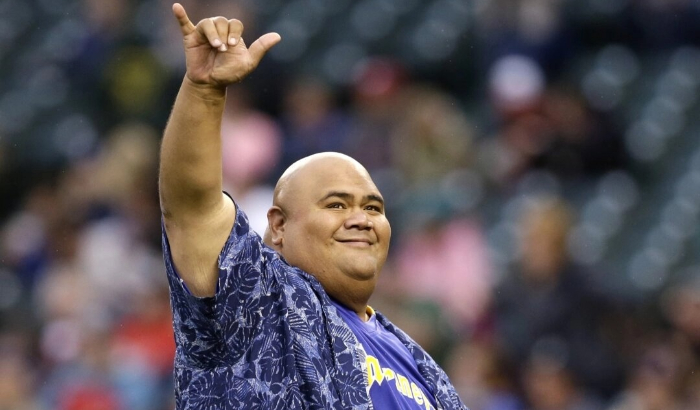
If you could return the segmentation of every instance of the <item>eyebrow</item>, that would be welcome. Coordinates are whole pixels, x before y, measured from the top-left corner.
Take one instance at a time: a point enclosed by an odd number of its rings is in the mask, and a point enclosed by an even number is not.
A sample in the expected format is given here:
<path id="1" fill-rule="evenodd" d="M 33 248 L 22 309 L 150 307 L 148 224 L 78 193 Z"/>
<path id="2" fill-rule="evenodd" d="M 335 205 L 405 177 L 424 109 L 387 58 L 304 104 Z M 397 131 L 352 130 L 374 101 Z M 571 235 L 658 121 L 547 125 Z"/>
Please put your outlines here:
<path id="1" fill-rule="evenodd" d="M 324 196 L 319 202 L 324 201 L 329 198 L 336 197 L 347 201 L 351 201 L 354 199 L 354 195 L 346 192 L 338 191 L 331 191 Z M 375 194 L 371 194 L 364 196 L 367 200 L 379 202 L 384 207 L 384 202 L 383 198 L 379 195 Z"/>

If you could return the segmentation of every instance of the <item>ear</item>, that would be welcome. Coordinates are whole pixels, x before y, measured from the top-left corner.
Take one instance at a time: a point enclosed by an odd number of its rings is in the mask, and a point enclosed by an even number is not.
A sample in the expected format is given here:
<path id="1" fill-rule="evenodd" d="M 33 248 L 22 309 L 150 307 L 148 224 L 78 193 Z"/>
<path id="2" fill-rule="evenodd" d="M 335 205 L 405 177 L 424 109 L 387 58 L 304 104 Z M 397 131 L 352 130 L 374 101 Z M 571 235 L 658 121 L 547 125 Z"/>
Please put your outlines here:
<path id="1" fill-rule="evenodd" d="M 273 246 L 278 247 L 282 247 L 283 243 L 284 232 L 286 220 L 286 216 L 280 207 L 276 206 L 272 206 L 267 213 L 268 224 L 269 240 Z"/>

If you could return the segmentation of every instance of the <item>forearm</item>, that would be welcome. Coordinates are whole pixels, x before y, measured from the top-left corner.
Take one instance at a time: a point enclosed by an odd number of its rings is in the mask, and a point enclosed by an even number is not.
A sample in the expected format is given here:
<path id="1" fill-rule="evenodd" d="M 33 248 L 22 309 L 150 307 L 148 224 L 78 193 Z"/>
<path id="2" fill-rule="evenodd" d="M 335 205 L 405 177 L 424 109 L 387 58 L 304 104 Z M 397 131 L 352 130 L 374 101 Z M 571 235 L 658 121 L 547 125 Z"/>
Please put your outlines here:
<path id="1" fill-rule="evenodd" d="M 186 76 L 177 97 L 169 120 L 165 130 L 161 149 L 160 172 L 160 198 L 162 211 L 166 217 L 184 218 L 213 210 L 221 204 L 222 196 L 221 122 L 225 103 L 225 90 L 193 84 Z"/>

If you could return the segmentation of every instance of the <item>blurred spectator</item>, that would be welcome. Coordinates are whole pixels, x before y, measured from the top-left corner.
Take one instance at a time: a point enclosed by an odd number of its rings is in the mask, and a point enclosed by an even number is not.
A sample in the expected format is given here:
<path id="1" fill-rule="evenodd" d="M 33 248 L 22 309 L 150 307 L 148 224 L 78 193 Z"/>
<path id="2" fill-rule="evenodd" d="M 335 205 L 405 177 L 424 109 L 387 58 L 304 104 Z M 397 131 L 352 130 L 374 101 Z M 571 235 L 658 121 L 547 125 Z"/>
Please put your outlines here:
<path id="1" fill-rule="evenodd" d="M 491 262 L 486 258 L 487 248 L 481 227 L 477 221 L 465 218 L 444 218 L 439 215 L 435 215 L 420 222 L 416 219 L 398 246 L 394 256 L 395 271 L 392 280 L 391 289 L 416 299 L 435 300 L 445 312 L 456 330 L 467 334 L 473 331 L 483 317 L 490 302 L 493 281 Z"/>
<path id="2" fill-rule="evenodd" d="M 118 324 L 112 341 L 112 365 L 120 395 L 125 402 L 125 408 L 136 410 L 164 409 L 173 399 L 172 366 L 175 355 L 175 348 L 168 289 L 164 283 L 140 291 L 136 303 Z"/>
<path id="3" fill-rule="evenodd" d="M 269 183 L 272 171 L 276 168 L 282 155 L 282 132 L 278 124 L 272 117 L 253 108 L 250 104 L 247 90 L 240 86 L 228 92 L 236 95 L 228 98 L 222 122 L 223 180 L 224 189 L 228 191 L 246 213 L 252 228 L 262 236 L 267 226 L 267 211 L 272 204 L 274 186 Z"/>
<path id="4" fill-rule="evenodd" d="M 537 111 L 540 106 L 547 83 L 547 80 L 540 65 L 530 57 L 518 54 L 509 54 L 498 58 L 489 68 L 488 89 L 489 97 L 497 114 L 504 121 L 508 121 L 519 115 L 533 111 Z"/>
<path id="5" fill-rule="evenodd" d="M 350 135 L 343 152 L 355 158 L 367 168 L 370 173 L 390 167 L 392 158 L 392 151 L 391 132 L 394 127 L 406 119 L 401 115 L 399 102 L 400 90 L 405 86 L 407 74 L 404 67 L 398 62 L 389 58 L 375 58 L 361 64 L 353 81 L 351 114 L 353 125 Z"/>
<path id="6" fill-rule="evenodd" d="M 583 96 L 573 90 L 551 87 L 545 92 L 542 104 L 542 114 L 547 124 L 545 144 L 534 156 L 531 161 L 531 167 L 546 169 L 558 176 L 569 180 L 595 177 L 608 171 L 624 167 L 626 159 L 622 137 L 616 130 L 612 122 L 601 113 L 592 112 Z"/>
<path id="7" fill-rule="evenodd" d="M 110 365 L 110 348 L 108 336 L 98 330 L 85 327 L 74 327 L 67 331 L 79 338 L 75 356 L 70 359 L 56 365 L 50 373 L 42 387 L 41 396 L 45 408 L 61 410 L 120 410 L 125 408 L 114 381 Z M 54 339 L 50 343 L 61 343 L 61 339 Z"/>
<path id="8" fill-rule="evenodd" d="M 282 160 L 279 169 L 284 169 L 300 158 L 319 152 L 330 151 L 340 152 L 344 150 L 349 142 L 348 138 L 351 124 L 349 116 L 336 106 L 335 96 L 330 86 L 320 80 L 307 77 L 300 77 L 290 84 L 284 99 L 283 125 L 285 133 L 285 141 Z"/>
<path id="9" fill-rule="evenodd" d="M 46 265 L 45 250 L 47 227 L 55 198 L 54 190 L 46 181 L 29 190 L 24 201 L 23 209 L 10 216 L 0 232 L 0 254 L 4 263 L 13 271 L 26 290 L 31 291 Z"/>
<path id="10" fill-rule="evenodd" d="M 125 44 L 112 53 L 103 72 L 102 85 L 106 95 L 107 112 L 98 114 L 104 125 L 110 126 L 124 119 L 138 120 L 160 125 L 162 121 L 160 114 L 168 108 L 162 98 L 167 79 L 165 68 L 149 49 L 144 46 Z"/>
<path id="11" fill-rule="evenodd" d="M 523 56 L 506 56 L 496 62 L 492 68 L 490 86 L 491 98 L 502 125 L 495 136 L 483 142 L 479 151 L 479 166 L 491 180 L 500 185 L 507 185 L 518 180 L 520 176 L 533 169 L 544 169 L 569 183 L 579 180 L 596 177 L 608 171 L 624 167 L 626 163 L 623 140 L 611 120 L 602 113 L 593 111 L 580 93 L 570 88 L 547 85 L 540 68 L 534 61 Z"/>
<path id="12" fill-rule="evenodd" d="M 565 341 L 554 339 L 542 340 L 534 347 L 523 374 L 523 384 L 529 410 L 603 410 L 603 404 L 598 398 L 586 392 L 579 383 L 576 376 L 569 367 L 569 355 Z"/>
<path id="13" fill-rule="evenodd" d="M 691 373 L 688 378 L 683 395 L 685 399 L 682 408 L 684 410 L 691 410 L 695 409 L 700 408 L 700 366 L 699 368 L 696 361 L 695 369 Z"/>
<path id="14" fill-rule="evenodd" d="M 97 0 L 80 0 L 80 6 L 83 19 L 76 21 L 84 26 L 83 27 L 86 32 L 81 44 L 78 44 L 68 72 L 73 76 L 75 81 L 84 86 L 94 86 L 98 84 L 98 78 L 102 73 L 111 54 L 124 38 L 128 35 L 130 16 L 133 11 L 130 3 L 116 0 L 101 1 Z M 88 89 L 79 90 L 83 92 L 95 91 Z"/>
<path id="15" fill-rule="evenodd" d="M 693 276 L 668 289 L 662 300 L 662 306 L 669 321 L 678 332 L 680 336 L 688 342 L 695 353 L 696 357 L 700 358 L 700 278 Z"/>
<path id="16" fill-rule="evenodd" d="M 662 307 L 666 317 L 672 326 L 672 341 L 676 351 L 681 351 L 681 354 L 677 354 L 680 367 L 686 372 L 684 379 L 680 383 L 684 383 L 674 394 L 683 399 L 683 405 L 678 408 L 685 410 L 700 408 L 700 283 L 698 279 L 696 270 L 692 268 L 690 277 L 686 277 L 676 285 L 669 288 L 662 297 Z"/>
<path id="17" fill-rule="evenodd" d="M 515 371 L 500 350 L 498 345 L 488 340 L 465 341 L 456 346 L 452 351 L 449 358 L 447 371 L 462 400 L 469 404 L 471 410 L 519 410 L 523 408 L 523 404 L 519 397 L 515 383 L 516 377 Z"/>
<path id="18" fill-rule="evenodd" d="M 479 37 L 487 65 L 488 64 L 507 54 L 519 54 L 531 58 L 544 68 L 550 77 L 556 76 L 565 65 L 566 60 L 576 51 L 576 43 L 571 30 L 564 20 L 564 0 L 497 0 L 480 3 L 476 9 L 478 14 L 477 24 Z"/>
<path id="19" fill-rule="evenodd" d="M 400 172 L 407 186 L 434 185 L 454 170 L 463 168 L 470 164 L 472 152 L 473 128 L 460 108 L 458 102 L 436 88 L 420 84 L 408 85 L 399 93 L 399 105 L 401 120 L 391 132 L 393 161 L 393 167 Z"/>
<path id="20" fill-rule="evenodd" d="M 60 59 L 71 84 L 70 92 L 76 100 L 73 104 L 91 113 L 93 120 L 108 127 L 114 124 L 114 106 L 110 104 L 109 92 L 105 76 L 106 72 L 115 68 L 109 63 L 119 63 L 114 54 L 128 39 L 130 35 L 131 19 L 133 8 L 131 3 L 117 0 L 80 0 L 72 3 L 79 5 L 80 18 L 67 18 L 63 21 L 59 21 L 53 34 L 59 34 L 66 38 L 71 38 L 71 49 L 65 49 Z M 141 75 L 132 70 L 126 82 Z M 94 102 L 98 102 L 105 109 L 99 110 Z M 138 104 L 138 100 L 134 98 L 133 103 Z M 147 89 L 139 90 L 148 93 Z"/>
<path id="21" fill-rule="evenodd" d="M 593 274 L 577 266 L 570 261 L 566 252 L 566 239 L 573 220 L 573 215 L 568 205 L 559 199 L 541 198 L 524 210 L 520 220 L 520 254 L 515 269 L 504 281 L 495 292 L 494 314 L 496 335 L 512 359 L 521 366 L 525 363 L 533 347 L 544 338 L 559 338 L 567 345 L 569 367 L 573 375 L 584 386 L 610 395 L 619 381 L 619 367 L 611 343 L 602 333 L 604 320 L 614 306 L 597 286 Z"/>
<path id="22" fill-rule="evenodd" d="M 131 8 L 129 3 L 113 0 L 102 1 L 94 0 L 82 0 L 82 9 L 85 17 L 85 21 L 94 33 L 106 38 L 114 38 L 126 33 L 129 27 L 126 23 L 129 21 L 129 13 Z"/>
<path id="23" fill-rule="evenodd" d="M 505 186 L 516 180 L 529 169 L 531 158 L 541 151 L 546 142 L 546 120 L 539 112 L 546 86 L 546 82 L 541 67 L 530 58 L 520 55 L 508 55 L 499 59 L 490 67 L 488 89 L 489 97 L 496 115 L 497 126 L 495 135 L 482 141 L 478 149 L 477 163 L 481 171 L 489 181 L 497 185 Z"/>
<path id="24" fill-rule="evenodd" d="M 29 358 L 28 345 L 29 340 L 26 335 L 16 334 L 0 334 L 0 410 L 39 410 L 40 408 L 34 397 L 37 380 L 37 375 Z"/>
<path id="25" fill-rule="evenodd" d="M 71 209 L 86 209 L 90 211 L 86 217 L 88 222 L 81 232 L 75 262 L 86 277 L 86 283 L 91 288 L 91 313 L 111 320 L 139 297 L 133 290 L 164 282 L 158 235 L 159 209 L 156 184 L 157 136 L 151 127 L 138 124 L 124 124 L 112 130 L 102 151 L 93 161 L 80 169 L 80 176 L 70 180 L 68 185 L 63 190 L 72 194 L 71 198 L 80 198 L 82 203 L 71 204 Z"/>
<path id="26" fill-rule="evenodd" d="M 628 378 L 626 386 L 621 393 L 613 402 L 609 410 L 645 410 L 668 409 L 683 409 L 685 390 L 688 376 L 697 370 L 697 363 L 684 344 L 675 342 L 671 339 L 662 336 L 658 341 L 640 341 L 646 344 L 642 354 L 638 357 Z M 691 397 L 696 395 L 691 391 Z M 688 401 L 689 405 L 693 401 Z"/>
<path id="27" fill-rule="evenodd" d="M 541 152 L 546 143 L 543 139 L 547 125 L 545 119 L 540 115 L 532 113 L 520 116 L 505 124 L 496 135 L 483 141 L 479 148 L 478 159 L 480 171 L 486 176 L 488 181 L 497 187 L 507 188 L 515 184 L 531 167 L 531 159 Z"/>
<path id="28" fill-rule="evenodd" d="M 443 312 L 439 305 L 429 299 L 418 299 L 394 292 L 386 292 L 386 288 L 374 293 L 371 300 L 371 306 L 386 315 L 392 317 L 392 322 L 399 326 L 427 351 L 442 367 L 448 363 L 448 355 L 458 336 L 455 331 L 454 324 Z"/>

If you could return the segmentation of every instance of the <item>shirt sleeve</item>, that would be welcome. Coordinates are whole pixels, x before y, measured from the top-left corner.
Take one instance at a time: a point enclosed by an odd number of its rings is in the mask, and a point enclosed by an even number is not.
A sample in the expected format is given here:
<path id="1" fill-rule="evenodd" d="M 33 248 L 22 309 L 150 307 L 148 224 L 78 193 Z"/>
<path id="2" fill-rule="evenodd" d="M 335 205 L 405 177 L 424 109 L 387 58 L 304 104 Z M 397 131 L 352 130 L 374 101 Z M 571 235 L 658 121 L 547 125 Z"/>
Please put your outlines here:
<path id="1" fill-rule="evenodd" d="M 178 351 L 178 360 L 184 360 L 186 365 L 202 368 L 209 368 L 232 364 L 243 355 L 252 342 L 259 326 L 263 310 L 268 311 L 278 298 L 271 297 L 271 285 L 272 279 L 267 268 L 267 259 L 275 253 L 264 245 L 259 235 L 250 228 L 247 217 L 240 207 L 236 206 L 236 215 L 233 228 L 218 258 L 219 274 L 216 291 L 213 297 L 200 298 L 192 295 L 177 272 L 172 259 L 169 242 L 164 227 L 162 231 L 163 252 L 170 289 L 173 314 L 173 323 Z"/>

